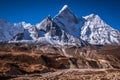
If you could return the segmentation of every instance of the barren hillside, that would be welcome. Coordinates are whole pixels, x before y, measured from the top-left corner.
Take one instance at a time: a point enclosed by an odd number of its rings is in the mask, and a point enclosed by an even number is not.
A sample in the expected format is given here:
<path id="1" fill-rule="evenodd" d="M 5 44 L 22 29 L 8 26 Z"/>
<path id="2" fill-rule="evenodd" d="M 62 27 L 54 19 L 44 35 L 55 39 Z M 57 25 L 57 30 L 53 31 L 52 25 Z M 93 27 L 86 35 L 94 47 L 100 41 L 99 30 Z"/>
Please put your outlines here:
<path id="1" fill-rule="evenodd" d="M 73 79 L 78 79 L 85 80 L 90 79 L 95 80 L 99 79 L 104 80 L 113 80 L 112 76 L 117 76 L 113 78 L 115 79 L 119 79 L 120 71 L 119 72 L 120 66 L 120 46 L 93 46 L 83 47 L 67 46 L 67 45 L 63 47 L 64 46 L 58 46 L 44 45 L 40 45 L 34 44 L 36 45 L 30 44 L 15 44 L 11 43 L 7 44 L 5 43 L 1 43 L 0 46 L 0 79 L 14 79 L 14 78 L 18 80 L 30 79 L 31 80 L 39 80 L 44 79 L 44 80 L 48 79 L 53 80 L 59 79 L 61 80 L 68 79 L 66 80 Z M 96 75 L 93 77 L 91 76 Z"/>

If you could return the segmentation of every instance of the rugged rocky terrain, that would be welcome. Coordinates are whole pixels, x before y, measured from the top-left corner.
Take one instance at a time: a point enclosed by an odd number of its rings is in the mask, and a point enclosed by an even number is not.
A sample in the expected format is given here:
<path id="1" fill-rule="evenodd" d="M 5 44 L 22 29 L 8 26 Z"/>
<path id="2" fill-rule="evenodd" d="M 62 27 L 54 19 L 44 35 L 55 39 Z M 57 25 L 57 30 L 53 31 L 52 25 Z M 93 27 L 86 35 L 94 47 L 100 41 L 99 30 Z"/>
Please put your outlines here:
<path id="1" fill-rule="evenodd" d="M 43 74 L 30 75 L 20 76 L 17 78 L 12 79 L 14 80 L 21 80 L 25 79 L 30 80 L 118 80 L 120 79 L 119 75 L 120 77 L 120 70 L 116 69 L 67 69 L 69 70 L 64 70 L 58 71 L 51 73 L 51 72 Z"/>
<path id="2" fill-rule="evenodd" d="M 64 46 L 57 46 L 59 45 L 53 46 L 48 44 L 46 45 L 39 45 L 35 44 L 12 43 L 1 43 L 0 46 L 0 79 L 6 80 L 4 79 L 22 80 L 26 79 L 31 80 L 41 80 L 41 79 L 45 80 L 47 79 L 52 80 L 56 80 L 58 79 L 63 80 L 67 79 L 67 80 L 71 79 L 76 80 L 74 79 L 83 80 L 90 80 L 88 79 L 96 80 L 100 80 L 98 79 L 105 80 L 111 80 L 116 79 L 116 80 L 120 79 L 120 54 L 120 46 L 114 46 L 116 45 L 110 46 L 109 45 L 103 46 L 91 46 L 83 47 L 67 46 L 67 45 L 63 47 Z"/>

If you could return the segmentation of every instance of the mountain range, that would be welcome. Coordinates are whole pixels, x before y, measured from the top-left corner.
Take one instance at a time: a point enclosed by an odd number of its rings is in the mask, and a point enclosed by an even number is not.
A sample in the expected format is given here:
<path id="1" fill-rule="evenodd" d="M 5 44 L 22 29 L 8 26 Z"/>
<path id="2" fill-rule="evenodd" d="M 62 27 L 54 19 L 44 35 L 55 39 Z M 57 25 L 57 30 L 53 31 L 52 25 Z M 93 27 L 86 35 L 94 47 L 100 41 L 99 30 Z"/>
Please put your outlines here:
<path id="1" fill-rule="evenodd" d="M 49 44 L 58 45 L 70 45 L 85 46 L 91 44 L 97 45 L 114 44 L 120 44 L 120 32 L 107 24 L 97 15 L 93 14 L 87 15 L 89 16 L 80 17 L 76 16 L 69 8 L 67 5 L 64 5 L 62 9 L 59 12 L 59 13 L 52 18 L 49 16 L 47 16 L 44 20 L 39 23 L 35 25 L 32 25 L 29 23 L 22 22 L 18 23 L 10 23 L 5 20 L 1 19 L 0 20 L 0 42 L 5 42 L 3 41 L 12 42 L 33 42 Z"/>

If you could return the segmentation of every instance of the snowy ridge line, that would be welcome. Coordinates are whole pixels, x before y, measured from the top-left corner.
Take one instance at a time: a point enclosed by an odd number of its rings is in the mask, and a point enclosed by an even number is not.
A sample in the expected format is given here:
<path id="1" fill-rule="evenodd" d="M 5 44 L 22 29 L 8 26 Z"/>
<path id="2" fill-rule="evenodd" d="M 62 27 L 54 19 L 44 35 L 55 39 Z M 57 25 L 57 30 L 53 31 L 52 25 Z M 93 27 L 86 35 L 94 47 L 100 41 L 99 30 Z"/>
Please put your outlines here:
<path id="1" fill-rule="evenodd" d="M 116 44 L 120 45 L 120 32 L 107 24 L 97 15 L 93 14 L 91 14 L 87 16 L 82 17 L 78 17 L 71 11 L 67 5 L 64 5 L 63 7 L 53 19 L 49 16 L 39 23 L 35 25 L 31 25 L 30 23 L 25 23 L 24 21 L 19 23 L 10 23 L 2 19 L 0 19 L 0 41 L 16 42 L 25 42 L 32 43 L 36 42 L 41 43 L 48 43 L 54 45 L 63 45 L 61 46 L 68 45 L 72 45 L 81 46 L 81 47 L 89 45 L 89 43 L 92 44 L 99 45 L 112 44 Z"/>

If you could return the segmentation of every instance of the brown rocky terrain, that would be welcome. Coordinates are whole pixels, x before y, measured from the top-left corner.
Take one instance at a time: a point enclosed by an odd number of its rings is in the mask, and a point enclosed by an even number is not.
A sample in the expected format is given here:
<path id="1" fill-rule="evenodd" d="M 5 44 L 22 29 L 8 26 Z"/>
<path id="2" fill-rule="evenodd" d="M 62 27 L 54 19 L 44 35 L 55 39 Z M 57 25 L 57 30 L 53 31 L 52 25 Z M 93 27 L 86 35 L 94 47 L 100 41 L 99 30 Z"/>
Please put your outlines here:
<path id="1" fill-rule="evenodd" d="M 35 74 L 33 75 L 34 74 L 28 75 L 20 76 L 16 78 L 12 79 L 15 80 L 120 80 L 120 70 L 118 69 L 69 69 L 65 70 L 62 70 L 54 72 L 51 72 L 43 74 Z"/>
<path id="2" fill-rule="evenodd" d="M 61 46 L 55 45 L 57 46 L 46 45 L 42 45 L 34 44 L 36 45 L 30 44 L 22 44 L 14 43 L 16 44 L 10 43 L 8 44 L 4 43 L 0 43 L 0 80 L 4 80 L 8 79 L 15 80 L 43 80 L 59 80 L 57 79 L 64 80 L 118 80 L 120 79 L 119 75 L 120 77 L 120 46 L 114 46 L 116 45 L 109 46 L 111 45 L 101 46 L 91 46 L 80 48 L 82 47 L 68 46 Z"/>

